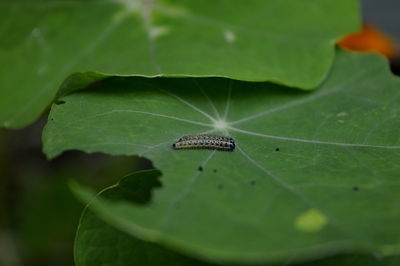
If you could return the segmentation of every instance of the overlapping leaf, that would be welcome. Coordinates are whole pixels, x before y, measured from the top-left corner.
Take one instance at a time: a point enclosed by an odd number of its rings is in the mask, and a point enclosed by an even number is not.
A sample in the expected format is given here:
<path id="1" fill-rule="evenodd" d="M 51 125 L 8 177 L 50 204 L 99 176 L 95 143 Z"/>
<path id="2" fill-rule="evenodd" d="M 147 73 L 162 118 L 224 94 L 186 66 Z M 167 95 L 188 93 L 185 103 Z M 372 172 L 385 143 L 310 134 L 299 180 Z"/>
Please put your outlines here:
<path id="1" fill-rule="evenodd" d="M 44 150 L 50 158 L 70 149 L 128 155 L 138 154 L 149 158 L 162 173 L 162 188 L 156 189 L 150 204 L 143 207 L 127 202 L 97 200 L 92 205 L 95 211 L 110 223 L 141 238 L 164 244 L 186 253 L 216 261 L 241 262 L 280 261 L 292 256 L 301 259 L 342 250 L 366 250 L 390 254 L 398 251 L 400 239 L 398 225 L 400 218 L 399 204 L 400 140 L 400 81 L 389 73 L 385 61 L 374 55 L 360 56 L 341 52 L 338 56 L 331 75 L 315 93 L 300 92 L 268 83 L 247 83 L 218 78 L 151 79 L 141 78 L 116 78 L 105 81 L 95 89 L 77 92 L 62 98 L 65 104 L 53 106 L 44 135 Z M 233 152 L 220 152 L 201 150 L 177 151 L 171 149 L 171 143 L 183 135 L 201 133 L 229 134 L 237 140 L 237 149 Z M 80 195 L 87 198 L 91 195 L 81 191 Z"/>
<path id="2" fill-rule="evenodd" d="M 160 266 L 170 265 L 179 266 L 217 266 L 217 264 L 198 261 L 173 252 L 156 244 L 142 241 L 107 224 L 99 218 L 88 209 L 86 209 L 82 216 L 77 234 L 75 245 L 75 261 L 77 266 L 91 266 L 106 265 L 124 266 L 133 265 Z M 147 201 L 148 193 L 155 184 L 159 173 L 150 171 L 140 171 L 126 177 L 116 186 L 114 186 L 102 192 L 100 197 L 104 197 L 114 200 L 126 200 L 142 204 Z M 312 266 L 354 266 L 358 265 L 367 266 L 394 266 L 399 260 L 399 256 L 385 257 L 358 254 L 356 255 L 339 255 L 311 262 L 306 262 L 298 264 L 290 262 L 295 258 L 289 258 L 282 263 L 275 265 Z"/>
<path id="3" fill-rule="evenodd" d="M 332 62 L 334 41 L 341 36 L 358 28 L 358 8 L 356 0 L 321 0 L 317 1 L 301 0 L 294 1 L 262 0 L 235 1 L 231 0 L 176 1 L 156 0 L 68 0 L 64 1 L 36 0 L 7 0 L 0 2 L 0 125 L 13 128 L 27 125 L 35 119 L 52 100 L 63 79 L 73 72 L 86 71 L 96 71 L 89 78 L 79 80 L 78 85 L 83 86 L 108 74 L 121 75 L 163 75 L 218 76 L 255 81 L 267 80 L 303 88 L 314 88 L 323 80 Z"/>

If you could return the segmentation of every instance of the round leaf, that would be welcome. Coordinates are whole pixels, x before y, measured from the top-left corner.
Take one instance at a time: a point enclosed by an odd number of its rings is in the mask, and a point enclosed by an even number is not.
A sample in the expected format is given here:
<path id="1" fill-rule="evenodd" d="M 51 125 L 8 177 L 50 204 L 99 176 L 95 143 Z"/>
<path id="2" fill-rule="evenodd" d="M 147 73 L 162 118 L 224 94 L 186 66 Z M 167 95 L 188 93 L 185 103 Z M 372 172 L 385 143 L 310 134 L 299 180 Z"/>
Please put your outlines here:
<path id="1" fill-rule="evenodd" d="M 254 81 L 272 81 L 306 89 L 315 88 L 325 77 L 333 58 L 335 40 L 346 33 L 356 30 L 359 23 L 357 0 L 321 0 L 317 1 L 301 0 L 291 1 L 271 0 L 223 1 L 205 0 L 201 1 L 129 0 L 56 1 L 42 0 L 7 0 L 0 3 L 0 62 L 0 125 L 13 128 L 24 126 L 36 119 L 52 100 L 63 79 L 72 72 L 95 71 L 91 76 L 79 81 L 81 87 L 110 75 L 217 76 Z"/>
<path id="2" fill-rule="evenodd" d="M 68 149 L 124 155 L 138 154 L 149 158 L 162 173 L 162 188 L 155 190 L 151 204 L 141 208 L 129 203 L 99 200 L 94 205 L 100 214 L 118 227 L 141 238 L 166 244 L 182 251 L 215 260 L 251 263 L 269 261 L 280 261 L 294 254 L 299 259 L 345 250 L 366 250 L 389 254 L 398 251 L 400 239 L 399 223 L 400 121 L 400 80 L 389 73 L 386 61 L 374 55 L 357 55 L 341 52 L 336 60 L 331 75 L 315 93 L 302 92 L 267 83 L 247 83 L 218 78 L 184 78 L 176 79 L 116 78 L 105 81 L 95 89 L 77 92 L 62 98 L 63 104 L 53 106 L 44 134 L 44 150 L 50 158 Z M 180 136 L 201 133 L 229 135 L 235 138 L 237 149 L 233 152 L 222 152 L 203 150 L 174 150 L 170 147 Z"/>

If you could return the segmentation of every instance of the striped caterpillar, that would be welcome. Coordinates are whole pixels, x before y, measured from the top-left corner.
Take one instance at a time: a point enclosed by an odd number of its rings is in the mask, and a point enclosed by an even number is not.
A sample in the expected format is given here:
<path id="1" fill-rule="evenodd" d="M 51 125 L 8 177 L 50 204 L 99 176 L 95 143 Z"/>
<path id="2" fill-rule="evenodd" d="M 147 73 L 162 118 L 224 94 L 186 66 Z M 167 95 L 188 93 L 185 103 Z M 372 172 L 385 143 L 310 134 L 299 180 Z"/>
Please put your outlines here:
<path id="1" fill-rule="evenodd" d="M 178 141 L 172 144 L 172 148 L 176 150 L 193 149 L 204 149 L 224 151 L 233 151 L 235 148 L 235 142 L 233 138 L 229 137 L 222 136 L 202 135 L 190 135 L 181 137 Z"/>

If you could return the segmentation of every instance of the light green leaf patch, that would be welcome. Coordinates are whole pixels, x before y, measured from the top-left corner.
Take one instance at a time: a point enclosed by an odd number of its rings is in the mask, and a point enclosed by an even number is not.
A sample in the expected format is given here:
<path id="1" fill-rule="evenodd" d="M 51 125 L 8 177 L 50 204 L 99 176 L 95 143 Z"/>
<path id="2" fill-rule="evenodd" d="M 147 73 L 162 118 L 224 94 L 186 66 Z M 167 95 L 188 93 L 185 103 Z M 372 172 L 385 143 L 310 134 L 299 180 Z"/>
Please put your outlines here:
<path id="1" fill-rule="evenodd" d="M 217 76 L 252 81 L 272 81 L 306 89 L 313 89 L 324 79 L 333 59 L 335 40 L 347 33 L 356 30 L 359 25 L 357 0 L 321 0 L 317 1 L 301 0 L 294 1 L 234 0 L 173 1 L 159 0 L 94 0 L 90 1 L 8 0 L 0 2 L 0 126 L 15 128 L 22 127 L 34 121 L 50 103 L 64 79 L 72 73 L 91 71 L 93 75 L 79 80 L 76 85 L 81 87 L 110 75 L 167 76 Z"/>
<path id="2" fill-rule="evenodd" d="M 53 105 L 43 138 L 45 152 L 51 159 L 66 150 L 78 149 L 88 152 L 102 152 L 117 155 L 139 155 L 148 158 L 162 173 L 160 180 L 162 187 L 154 190 L 150 204 L 139 207 L 131 202 L 100 199 L 93 204 L 93 210 L 113 225 L 142 239 L 161 243 L 186 254 L 214 261 L 248 263 L 282 261 L 292 256 L 299 260 L 341 251 L 364 250 L 389 254 L 398 251 L 400 239 L 399 222 L 400 122 L 400 80 L 389 73 L 386 61 L 375 55 L 357 55 L 340 52 L 328 79 L 313 93 L 290 89 L 267 83 L 250 83 L 218 78 L 128 78 L 114 78 L 103 82 L 94 89 L 75 92 L 60 99 L 64 104 Z M 233 152 L 220 152 L 204 150 L 190 150 L 178 151 L 171 149 L 172 143 L 184 135 L 201 133 L 229 135 L 236 139 L 237 149 Z M 295 225 L 299 218 L 303 227 L 311 230 L 300 230 Z"/>
<path id="3" fill-rule="evenodd" d="M 315 209 L 310 209 L 298 216 L 295 221 L 295 226 L 298 230 L 308 232 L 315 232 L 320 230 L 328 221 L 328 220 L 324 214 L 323 214 L 319 211 Z"/>

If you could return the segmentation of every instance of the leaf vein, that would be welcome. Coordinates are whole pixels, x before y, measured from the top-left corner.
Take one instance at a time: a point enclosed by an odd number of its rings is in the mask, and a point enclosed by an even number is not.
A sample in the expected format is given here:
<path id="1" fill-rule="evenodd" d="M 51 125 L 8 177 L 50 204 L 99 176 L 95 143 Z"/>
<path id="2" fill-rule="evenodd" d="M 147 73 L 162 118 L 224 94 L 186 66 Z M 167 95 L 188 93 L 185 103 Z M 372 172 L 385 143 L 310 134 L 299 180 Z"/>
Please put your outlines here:
<path id="1" fill-rule="evenodd" d="M 255 136 L 265 138 L 282 140 L 296 142 L 308 143 L 326 145 L 332 145 L 348 147 L 361 147 L 370 148 L 391 149 L 400 149 L 400 146 L 377 145 L 350 143 L 333 142 L 316 140 L 303 139 L 297 138 L 285 137 L 270 135 L 244 130 L 238 128 L 228 127 L 233 131 L 234 131 L 247 135 Z"/>

